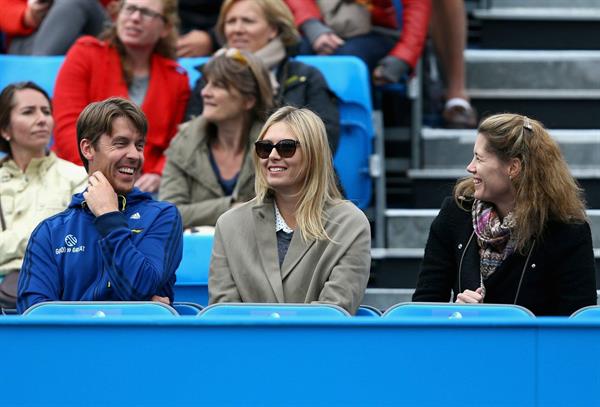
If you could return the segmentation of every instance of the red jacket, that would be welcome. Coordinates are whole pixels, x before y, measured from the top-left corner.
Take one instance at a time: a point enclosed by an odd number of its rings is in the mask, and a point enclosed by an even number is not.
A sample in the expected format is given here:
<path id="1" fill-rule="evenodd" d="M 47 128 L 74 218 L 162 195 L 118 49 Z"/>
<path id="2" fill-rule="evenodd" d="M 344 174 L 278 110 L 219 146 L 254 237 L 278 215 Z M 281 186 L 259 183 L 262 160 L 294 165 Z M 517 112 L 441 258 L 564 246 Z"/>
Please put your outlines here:
<path id="1" fill-rule="evenodd" d="M 54 115 L 56 123 L 53 149 L 59 157 L 81 165 L 76 134 L 76 121 L 83 108 L 92 102 L 103 100 L 112 96 L 128 97 L 128 89 L 123 77 L 118 52 L 107 43 L 90 36 L 84 36 L 79 39 L 68 52 L 57 77 L 53 99 Z M 187 72 L 174 61 L 154 54 L 151 61 L 150 79 L 146 95 L 141 108 L 147 116 L 149 126 L 144 154 L 145 158 L 143 172 L 161 174 L 165 160 L 163 153 L 176 133 L 178 124 L 182 121 L 190 94 Z"/>
<path id="2" fill-rule="evenodd" d="M 25 11 L 27 8 L 27 0 L 0 0 L 0 30 L 11 36 L 16 36 L 14 35 L 23 36 L 29 35 L 36 30 L 26 26 L 24 20 Z M 98 0 L 106 7 L 112 0 Z"/>
<path id="3" fill-rule="evenodd" d="M 427 34 L 431 10 L 431 0 L 402 0 L 403 8 L 402 18 L 403 22 L 401 36 L 397 43 L 389 54 L 406 62 L 414 68 L 422 52 Z M 370 8 L 373 25 L 397 29 L 398 27 L 395 10 L 391 0 L 370 0 Z M 315 0 L 284 0 L 294 15 L 295 22 L 298 27 L 309 19 L 323 20 L 319 7 Z"/>

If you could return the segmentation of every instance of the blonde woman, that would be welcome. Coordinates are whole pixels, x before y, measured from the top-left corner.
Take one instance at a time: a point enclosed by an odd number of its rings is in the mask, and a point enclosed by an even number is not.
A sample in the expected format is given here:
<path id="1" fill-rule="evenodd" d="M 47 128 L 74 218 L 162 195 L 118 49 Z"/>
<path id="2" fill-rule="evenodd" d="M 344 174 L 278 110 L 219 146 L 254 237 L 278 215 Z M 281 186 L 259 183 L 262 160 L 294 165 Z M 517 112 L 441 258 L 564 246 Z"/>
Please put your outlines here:
<path id="1" fill-rule="evenodd" d="M 343 200 L 335 184 L 331 155 L 323 122 L 310 110 L 283 106 L 268 119 L 255 144 L 256 198 L 220 217 L 216 226 L 215 239 L 209 275 L 209 287 L 210 303 L 228 302 L 325 303 L 337 304 L 354 315 L 363 297 L 370 271 L 370 226 L 364 214 L 351 203 Z"/>
<path id="2" fill-rule="evenodd" d="M 591 234 L 580 189 L 571 175 L 557 144 L 538 121 L 517 114 L 499 114 L 487 118 L 480 124 L 474 148 L 474 157 L 466 169 L 472 175 L 457 182 L 453 197 L 445 200 L 438 216 L 432 224 L 421 271 L 413 301 L 449 301 L 453 290 L 455 301 L 461 303 L 502 303 L 523 305 L 537 315 L 569 315 L 581 307 L 596 304 L 596 285 Z"/>

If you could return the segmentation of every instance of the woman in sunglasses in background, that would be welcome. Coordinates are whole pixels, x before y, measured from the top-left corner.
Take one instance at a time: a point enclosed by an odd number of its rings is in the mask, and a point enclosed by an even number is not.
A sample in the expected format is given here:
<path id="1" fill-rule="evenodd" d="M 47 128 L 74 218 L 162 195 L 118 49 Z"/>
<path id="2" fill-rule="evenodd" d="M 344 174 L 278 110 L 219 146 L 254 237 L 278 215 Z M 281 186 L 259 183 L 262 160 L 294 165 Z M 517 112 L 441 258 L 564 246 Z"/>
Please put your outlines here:
<path id="1" fill-rule="evenodd" d="M 80 38 L 68 52 L 57 77 L 53 102 L 55 109 L 56 125 L 54 150 L 59 157 L 81 165 L 76 134 L 76 121 L 83 108 L 92 102 L 102 100 L 112 96 L 120 96 L 131 100 L 142 109 L 148 120 L 148 131 L 144 153 L 143 173 L 136 183 L 136 187 L 146 192 L 157 193 L 165 160 L 164 152 L 177 131 L 177 127 L 183 120 L 185 109 L 190 93 L 187 72 L 175 62 L 177 30 L 177 0 L 127 0 L 118 2 L 118 12 L 115 24 L 102 33 L 102 40 L 87 36 Z"/>
<path id="2" fill-rule="evenodd" d="M 255 145 L 256 195 L 255 199 L 221 216 L 217 222 L 209 275 L 209 289 L 210 303 L 233 302 L 307 303 L 318 302 L 335 304 L 354 314 L 362 300 L 369 276 L 370 266 L 370 225 L 364 214 L 350 202 L 343 200 L 335 184 L 331 153 L 323 123 L 312 111 L 288 106 L 281 108 L 268 119 Z"/>
<path id="3" fill-rule="evenodd" d="M 185 228 L 205 225 L 214 226 L 218 217 L 234 205 L 248 201 L 254 197 L 254 170 L 251 156 L 253 147 L 268 112 L 272 108 L 273 100 L 268 73 L 260 61 L 249 53 L 235 49 L 222 50 L 202 68 L 204 85 L 202 92 L 204 107 L 202 115 L 182 125 L 166 153 L 167 159 L 160 190 L 160 199 L 170 201 L 179 208 Z"/>

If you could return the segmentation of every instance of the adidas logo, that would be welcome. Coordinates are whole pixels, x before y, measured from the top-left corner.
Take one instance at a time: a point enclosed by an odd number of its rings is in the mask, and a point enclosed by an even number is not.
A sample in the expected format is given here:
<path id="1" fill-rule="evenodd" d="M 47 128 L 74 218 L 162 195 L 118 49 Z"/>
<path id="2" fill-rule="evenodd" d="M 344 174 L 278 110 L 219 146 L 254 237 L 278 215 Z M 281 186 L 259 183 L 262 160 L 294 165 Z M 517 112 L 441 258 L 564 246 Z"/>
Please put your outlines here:
<path id="1" fill-rule="evenodd" d="M 140 216 L 139 212 L 138 212 L 134 213 L 134 214 L 130 216 L 130 219 L 139 219 L 141 218 L 141 214 Z"/>

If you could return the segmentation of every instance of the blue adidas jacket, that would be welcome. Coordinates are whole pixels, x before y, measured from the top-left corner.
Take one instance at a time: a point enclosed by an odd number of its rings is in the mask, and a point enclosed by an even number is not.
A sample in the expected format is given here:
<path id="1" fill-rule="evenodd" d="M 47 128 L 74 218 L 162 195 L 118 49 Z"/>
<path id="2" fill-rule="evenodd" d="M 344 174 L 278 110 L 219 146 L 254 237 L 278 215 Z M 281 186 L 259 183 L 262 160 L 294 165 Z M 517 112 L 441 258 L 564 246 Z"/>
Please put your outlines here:
<path id="1" fill-rule="evenodd" d="M 41 222 L 30 237 L 19 279 L 17 309 L 20 314 L 34 304 L 45 301 L 59 300 L 70 301 L 117 301 L 150 300 L 153 295 L 169 297 L 172 302 L 176 270 L 182 258 L 182 222 L 176 207 L 170 203 L 153 200 L 150 195 L 136 188 L 125 197 L 119 197 L 121 210 L 96 217 L 85 205 L 82 193 L 74 195 L 72 201 L 66 210 Z"/>

